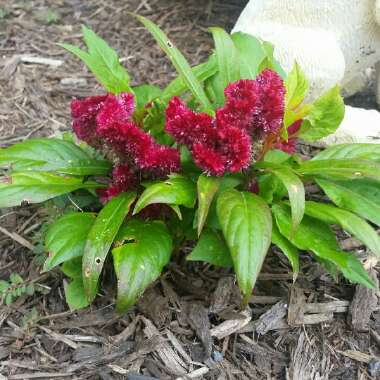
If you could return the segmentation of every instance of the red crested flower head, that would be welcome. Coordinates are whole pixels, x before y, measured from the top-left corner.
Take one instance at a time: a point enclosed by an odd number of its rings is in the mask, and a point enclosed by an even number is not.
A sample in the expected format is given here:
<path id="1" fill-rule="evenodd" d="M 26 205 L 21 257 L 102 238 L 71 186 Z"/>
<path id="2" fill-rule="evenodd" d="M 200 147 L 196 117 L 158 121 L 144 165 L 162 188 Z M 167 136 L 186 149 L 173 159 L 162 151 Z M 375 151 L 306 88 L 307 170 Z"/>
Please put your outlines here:
<path id="1" fill-rule="evenodd" d="M 135 123 L 131 117 L 134 107 L 132 94 L 126 94 L 130 96 L 117 97 L 113 95 L 109 95 L 97 117 L 97 132 L 101 136 L 117 151 L 127 156 L 139 169 L 144 170 L 156 176 L 163 176 L 174 172 L 178 172 L 180 168 L 180 158 L 179 151 L 173 148 L 157 144 L 151 136 L 145 132 Z"/>
<path id="2" fill-rule="evenodd" d="M 284 114 L 285 100 L 285 88 L 282 79 L 276 72 L 269 70 L 265 70 L 254 80 L 242 80 L 229 84 L 225 90 L 226 103 L 225 106 L 217 110 L 217 116 L 218 124 L 222 126 L 233 126 L 247 130 L 250 134 L 257 133 L 277 133 L 281 127 Z"/>
<path id="3" fill-rule="evenodd" d="M 251 139 L 247 132 L 233 126 L 219 126 L 218 121 L 207 114 L 201 113 L 198 114 L 189 109 L 179 98 L 173 98 L 169 103 L 166 114 L 166 126 L 165 130 L 179 143 L 186 145 L 192 153 L 196 165 L 211 175 L 220 176 L 227 172 L 237 172 L 248 166 L 251 158 Z"/>
<path id="4" fill-rule="evenodd" d="M 172 97 L 166 110 L 166 122 L 165 131 L 172 135 L 176 142 L 188 146 L 198 142 L 204 142 L 212 138 L 210 134 L 215 133 L 215 129 L 211 127 L 214 121 L 210 115 L 203 113 L 196 113 L 191 110 L 177 97 Z"/>
<path id="5" fill-rule="evenodd" d="M 279 131 L 282 125 L 285 106 L 285 87 L 282 78 L 276 72 L 269 70 L 264 70 L 256 79 L 260 89 L 260 102 L 259 111 L 255 117 L 256 129 L 262 130 L 265 132 L 275 133 Z"/>
<path id="6" fill-rule="evenodd" d="M 107 189 L 101 189 L 97 191 L 100 196 L 101 202 L 105 203 L 122 192 L 125 192 L 135 188 L 138 182 L 136 174 L 133 171 L 127 164 L 115 166 L 112 172 L 112 180 Z"/>
<path id="7" fill-rule="evenodd" d="M 84 141 L 88 144 L 92 146 L 99 146 L 99 141 L 98 137 L 96 133 L 96 117 L 103 104 L 107 97 L 108 96 L 95 96 L 93 97 L 89 97 L 82 100 L 77 99 L 73 99 L 71 103 L 71 113 L 73 121 L 73 125 L 72 125 L 74 132 L 79 139 Z"/>
<path id="8" fill-rule="evenodd" d="M 101 141 L 105 142 L 120 156 L 129 160 L 140 169 L 155 176 L 163 176 L 174 172 L 178 172 L 180 168 L 180 155 L 178 150 L 157 144 L 151 136 L 140 128 L 133 120 L 134 104 L 134 98 L 132 94 L 122 92 L 119 96 L 109 94 L 105 96 L 88 98 L 80 101 L 76 100 L 72 102 L 72 112 L 74 119 L 74 131 L 78 137 L 93 146 L 99 147 Z"/>
<path id="9" fill-rule="evenodd" d="M 219 176 L 227 172 L 237 172 L 249 166 L 252 154 L 252 138 L 262 138 L 267 134 L 275 134 L 279 132 L 283 122 L 285 89 L 282 79 L 278 74 L 270 70 L 265 70 L 254 80 L 240 80 L 229 85 L 225 90 L 226 104 L 217 110 L 215 119 L 204 113 L 197 113 L 191 110 L 177 97 L 172 98 L 166 110 L 166 123 L 165 130 L 173 137 L 176 142 L 187 146 L 192 154 L 196 165 L 210 174 Z"/>

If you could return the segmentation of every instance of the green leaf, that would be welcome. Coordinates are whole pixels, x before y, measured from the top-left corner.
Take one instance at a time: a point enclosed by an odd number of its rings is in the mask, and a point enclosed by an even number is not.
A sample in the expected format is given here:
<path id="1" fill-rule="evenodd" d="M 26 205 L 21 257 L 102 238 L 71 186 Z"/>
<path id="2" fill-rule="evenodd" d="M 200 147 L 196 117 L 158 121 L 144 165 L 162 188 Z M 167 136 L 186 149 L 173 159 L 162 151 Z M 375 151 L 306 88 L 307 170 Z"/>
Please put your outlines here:
<path id="1" fill-rule="evenodd" d="M 366 222 L 361 218 L 350 212 L 336 207 L 332 205 L 308 201 L 306 204 L 306 208 L 305 213 L 310 216 L 329 224 L 336 224 L 341 226 L 345 230 L 361 241 L 375 254 L 380 257 L 380 239 L 375 230 Z"/>
<path id="2" fill-rule="evenodd" d="M 266 57 L 266 53 L 262 46 L 261 42 L 255 37 L 251 35 L 241 32 L 236 32 L 231 35 L 234 44 L 238 51 L 240 63 L 240 79 L 255 79 L 259 72 L 260 65 Z"/>
<path id="3" fill-rule="evenodd" d="M 109 46 L 106 41 L 101 38 L 88 28 L 82 25 L 82 34 L 88 49 L 88 52 L 82 50 L 75 46 L 68 44 L 59 44 L 59 45 L 75 55 L 83 61 L 92 72 L 100 83 L 110 92 L 117 94 L 124 92 L 133 92 L 129 84 L 130 78 L 126 69 L 120 64 L 116 51 Z"/>
<path id="4" fill-rule="evenodd" d="M 82 280 L 82 257 L 76 257 L 76 258 L 66 261 L 62 264 L 61 269 L 64 274 L 72 279 L 75 279 L 80 277 Z"/>
<path id="5" fill-rule="evenodd" d="M 285 163 L 285 162 L 290 160 L 291 159 L 291 155 L 278 149 L 270 149 L 265 155 L 263 159 L 264 162 L 279 164 Z"/>
<path id="6" fill-rule="evenodd" d="M 225 88 L 232 82 L 237 81 L 240 77 L 239 54 L 231 37 L 226 31 L 221 28 L 217 27 L 211 27 L 209 29 L 213 36 L 216 52 L 216 56 L 218 64 L 218 76 L 220 81 L 223 88 Z"/>
<path id="7" fill-rule="evenodd" d="M 9 306 L 12 304 L 13 300 L 13 295 L 11 293 L 7 293 L 9 294 L 6 294 L 5 299 L 5 303 L 8 307 Z"/>
<path id="8" fill-rule="evenodd" d="M 380 226 L 380 183 L 378 182 L 365 179 L 360 179 L 352 181 L 329 181 L 321 179 L 316 179 L 317 183 L 334 203 L 341 208 L 349 210 L 355 213 L 377 225 Z"/>
<path id="9" fill-rule="evenodd" d="M 192 68 L 192 72 L 198 81 L 202 82 L 206 80 L 215 74 L 218 70 L 217 62 L 215 55 L 211 55 L 208 61 L 204 63 L 198 65 Z M 189 89 L 184 78 L 180 75 L 171 82 L 168 85 L 163 91 L 160 97 L 163 102 L 168 102 L 172 97 L 180 95 Z"/>
<path id="10" fill-rule="evenodd" d="M 261 175 L 257 177 L 259 188 L 259 196 L 265 200 L 269 205 L 275 201 L 280 200 L 287 195 L 287 190 L 280 179 L 271 173 L 266 173 L 268 174 Z"/>
<path id="11" fill-rule="evenodd" d="M 167 55 L 170 60 L 187 85 L 194 97 L 198 100 L 202 107 L 207 112 L 212 112 L 212 107 L 205 93 L 201 84 L 197 79 L 192 70 L 188 62 L 182 54 L 172 43 L 161 29 L 151 21 L 142 16 L 136 15 L 136 17 L 149 31 L 155 39 L 161 48 Z"/>
<path id="12" fill-rule="evenodd" d="M 88 234 L 94 222 L 96 217 L 94 213 L 80 212 L 77 212 L 64 215 L 55 221 L 48 229 L 45 238 L 45 247 L 49 255 L 44 264 L 44 271 L 50 270 L 54 267 L 64 262 L 83 255 L 84 248 Z"/>
<path id="13" fill-rule="evenodd" d="M 93 189 L 103 187 L 97 183 L 92 181 L 85 181 L 81 178 L 56 175 L 48 172 L 18 172 L 6 177 L 0 178 L 0 208 L 19 206 L 24 203 L 39 203 L 58 196 L 64 194 L 80 189 Z"/>
<path id="14" fill-rule="evenodd" d="M 147 104 L 161 95 L 161 89 L 157 86 L 144 84 L 134 87 L 133 90 L 136 98 L 137 108 L 142 110 L 145 106 Z"/>
<path id="15" fill-rule="evenodd" d="M 175 205 L 181 205 L 185 207 L 191 208 L 194 206 L 196 199 L 196 191 L 195 184 L 189 179 L 176 174 L 165 181 L 156 183 L 155 183 L 146 188 L 136 203 L 133 213 L 134 215 L 150 204 L 159 203 Z"/>
<path id="16" fill-rule="evenodd" d="M 214 231 L 209 229 L 205 229 L 200 236 L 199 240 L 197 244 L 190 254 L 185 258 L 189 261 L 200 261 L 210 263 L 210 264 L 222 267 L 229 268 L 233 266 L 231 255 L 226 244 L 224 240 L 218 233 Z"/>
<path id="17" fill-rule="evenodd" d="M 302 103 L 306 96 L 308 92 L 309 88 L 308 82 L 303 72 L 296 61 L 292 70 L 288 75 L 284 81 L 286 89 L 286 94 L 285 99 L 286 109 L 294 109 L 298 107 Z"/>
<path id="18" fill-rule="evenodd" d="M 202 230 L 208 215 L 209 209 L 212 201 L 214 197 L 220 186 L 220 178 L 208 176 L 204 174 L 199 176 L 197 184 L 198 202 L 197 227 L 198 236 L 200 236 Z"/>
<path id="19" fill-rule="evenodd" d="M 30 170 L 37 171 L 55 171 L 63 174 L 80 175 L 107 175 L 111 168 L 110 162 L 103 160 L 98 160 L 92 159 L 87 153 L 71 142 L 52 138 L 30 139 L 6 148 L 0 149 L 0 167 L 10 166 L 13 172 Z"/>
<path id="20" fill-rule="evenodd" d="M 284 166 L 279 167 L 275 167 L 270 170 L 274 175 L 280 179 L 286 188 L 288 192 L 292 213 L 292 231 L 295 231 L 298 226 L 302 220 L 304 214 L 305 206 L 305 191 L 304 186 L 302 182 L 296 174 L 290 169 Z"/>
<path id="21" fill-rule="evenodd" d="M 100 212 L 97 217 L 94 224 L 90 230 L 87 239 L 84 251 L 82 266 L 83 276 L 83 284 L 88 301 L 92 302 L 96 295 L 98 282 L 99 277 L 109 250 L 116 236 L 136 197 L 136 194 L 132 192 L 122 193 L 110 200 Z"/>
<path id="22" fill-rule="evenodd" d="M 374 161 L 380 163 L 380 144 L 360 143 L 356 143 L 352 144 L 340 144 L 331 146 L 323 150 L 311 159 L 314 161 L 318 160 L 343 159 L 349 160 L 350 159 L 356 159 Z"/>
<path id="23" fill-rule="evenodd" d="M 22 277 L 17 273 L 11 273 L 10 277 L 9 278 L 10 282 L 14 285 L 22 284 L 24 281 Z"/>
<path id="24" fill-rule="evenodd" d="M 11 285 L 6 281 L 2 280 L 0 280 L 0 293 L 2 293 L 6 291 Z"/>
<path id="25" fill-rule="evenodd" d="M 246 192 L 240 192 L 236 190 L 226 190 L 217 198 L 217 212 L 219 221 L 228 246 L 230 250 L 235 271 L 240 289 L 244 297 L 243 301 L 246 305 L 251 294 L 271 242 L 272 220 L 270 209 L 264 200 L 253 194 Z"/>
<path id="26" fill-rule="evenodd" d="M 355 283 L 359 283 L 372 289 L 373 283 L 368 274 L 364 269 L 360 262 L 353 253 L 344 252 L 340 250 L 334 234 L 331 230 L 328 225 L 316 219 L 306 216 L 304 217 L 295 234 L 291 236 L 291 218 L 289 208 L 285 205 L 278 204 L 271 207 L 276 220 L 277 225 L 282 235 L 298 248 L 302 250 L 310 250 L 317 256 L 322 259 L 327 260 L 336 265 L 342 272 L 345 277 Z"/>
<path id="27" fill-rule="evenodd" d="M 270 69 L 277 72 L 282 78 L 286 78 L 286 73 L 283 69 L 279 62 L 274 58 L 274 47 L 270 42 L 266 41 L 262 41 L 262 46 L 266 54 L 266 58 L 265 58 L 260 66 L 259 71 L 260 72 L 266 68 Z"/>
<path id="28" fill-rule="evenodd" d="M 380 180 L 380 163 L 356 159 L 325 159 L 323 160 L 310 160 L 302 162 L 297 170 L 300 175 L 323 177 L 331 177 L 335 179 L 347 179 L 370 178 Z"/>
<path id="29" fill-rule="evenodd" d="M 214 109 L 221 107 L 224 105 L 225 101 L 223 82 L 220 80 L 220 76 L 218 72 L 216 74 L 209 78 L 205 81 L 205 88 L 208 95 L 210 99 L 213 104 Z"/>
<path id="30" fill-rule="evenodd" d="M 118 242 L 118 246 L 112 250 L 115 271 L 118 279 L 117 310 L 123 312 L 132 306 L 150 284 L 158 278 L 164 267 L 169 261 L 172 249 L 172 240 L 165 225 L 160 222 L 145 222 L 138 220 L 130 220 L 121 229 L 117 238 Z"/>
<path id="31" fill-rule="evenodd" d="M 66 301 L 71 311 L 81 309 L 86 307 L 91 303 L 87 300 L 84 288 L 82 278 L 80 277 L 73 280 L 64 288 Z"/>
<path id="32" fill-rule="evenodd" d="M 299 272 L 299 253 L 296 247 L 287 239 L 283 235 L 282 236 L 275 223 L 272 229 L 272 243 L 278 247 L 285 255 L 288 259 L 291 264 L 293 271 L 293 282 L 295 282 Z"/>
<path id="33" fill-rule="evenodd" d="M 335 132 L 343 120 L 345 111 L 343 99 L 340 94 L 340 90 L 337 85 L 316 100 L 313 104 L 309 114 L 301 127 L 298 137 L 299 137 L 308 142 L 313 142 L 329 135 Z"/>

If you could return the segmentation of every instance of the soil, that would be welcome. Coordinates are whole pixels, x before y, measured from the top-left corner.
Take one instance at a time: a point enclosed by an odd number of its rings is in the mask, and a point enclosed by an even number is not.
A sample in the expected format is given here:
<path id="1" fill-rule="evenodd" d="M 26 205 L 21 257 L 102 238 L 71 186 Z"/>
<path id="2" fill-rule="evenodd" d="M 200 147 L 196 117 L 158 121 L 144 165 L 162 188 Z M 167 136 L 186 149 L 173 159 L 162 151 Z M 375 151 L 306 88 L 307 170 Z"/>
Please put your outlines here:
<path id="1" fill-rule="evenodd" d="M 0 215 L 0 279 L 7 281 L 11 273 L 19 273 L 27 284 L 34 283 L 34 296 L 22 295 L 9 306 L 0 306 L 0 379 L 141 379 L 287 379 L 291 380 L 364 379 L 380 378 L 380 317 L 379 294 L 350 284 L 341 279 L 337 282 L 324 272 L 307 254 L 303 254 L 301 271 L 295 283 L 289 265 L 281 254 L 274 249 L 268 256 L 247 310 L 240 311 L 240 298 L 232 272 L 202 265 L 186 263 L 182 256 L 176 259 L 133 309 L 123 316 L 114 312 L 114 290 L 106 286 L 93 306 L 81 311 L 70 311 L 64 299 L 64 279 L 58 271 L 41 274 L 41 263 L 45 254 L 40 242 L 40 232 L 48 212 L 38 207 L 22 207 L 3 211 Z M 127 12 L 135 12 L 149 17 L 162 27 L 193 64 L 200 62 L 209 52 L 213 42 L 206 29 L 214 24 L 230 29 L 245 4 L 243 0 L 188 0 L 127 0 L 91 1 L 69 0 L 0 0 L 0 146 L 5 146 L 25 139 L 56 134 L 70 129 L 69 103 L 72 98 L 92 95 L 103 91 L 81 63 L 55 44 L 59 42 L 80 44 L 80 24 L 88 25 L 101 35 L 116 49 L 134 79 L 134 84 L 149 83 L 164 85 L 174 76 L 173 68 L 149 35 Z M 358 242 L 339 231 L 341 246 L 355 251 L 371 267 L 368 254 Z M 372 93 L 350 99 L 350 104 L 376 106 Z M 370 270 L 374 278 L 378 277 L 378 266 Z M 49 59 L 37 64 L 35 57 Z"/>

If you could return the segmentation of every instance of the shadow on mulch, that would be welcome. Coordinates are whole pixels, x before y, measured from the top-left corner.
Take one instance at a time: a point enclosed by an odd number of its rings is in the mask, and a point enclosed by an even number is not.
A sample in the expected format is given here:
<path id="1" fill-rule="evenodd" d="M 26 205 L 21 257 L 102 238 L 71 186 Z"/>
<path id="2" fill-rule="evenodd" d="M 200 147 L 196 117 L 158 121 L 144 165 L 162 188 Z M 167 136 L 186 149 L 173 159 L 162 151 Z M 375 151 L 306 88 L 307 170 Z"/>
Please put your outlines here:
<path id="1" fill-rule="evenodd" d="M 120 316 L 114 313 L 113 288 L 106 288 L 91 308 L 77 312 L 69 312 L 63 296 L 62 276 L 57 273 L 40 274 L 38 265 L 42 256 L 31 251 L 31 242 L 38 242 L 38 232 L 45 218 L 45 213 L 36 207 L 8 210 L 0 216 L 0 279 L 8 279 L 11 272 L 18 272 L 28 283 L 33 282 L 36 292 L 33 297 L 21 296 L 10 307 L 0 306 L 0 379 L 152 379 L 287 379 L 292 380 L 373 379 L 380 370 L 379 356 L 380 342 L 380 314 L 378 298 L 374 293 L 341 281 L 337 284 L 313 262 L 308 255 L 304 255 L 301 273 L 296 282 L 284 257 L 275 251 L 269 254 L 247 310 L 240 311 L 240 296 L 233 277 L 229 271 L 186 262 L 183 256 L 178 257 L 158 282 L 148 290 L 135 308 L 125 315 Z M 71 98 L 92 95 L 102 90 L 81 63 L 58 47 L 57 42 L 78 43 L 80 39 L 80 24 L 86 24 L 102 35 L 117 51 L 132 75 L 135 84 L 147 82 L 160 85 L 167 83 L 174 75 L 173 69 L 147 32 L 128 15 L 128 11 L 137 12 L 154 20 L 167 32 L 193 64 L 200 62 L 209 53 L 212 42 L 206 28 L 212 24 L 230 28 L 244 5 L 245 1 L 195 1 L 155 0 L 103 1 L 55 0 L 23 1 L 0 1 L 0 147 L 31 137 L 55 134 L 70 129 L 69 105 Z M 341 244 L 347 249 L 354 249 L 364 258 L 366 254 L 355 240 L 341 234 Z M 45 58 L 44 63 L 37 63 L 35 57 Z M 371 270 L 374 277 L 378 275 L 375 268 Z"/>

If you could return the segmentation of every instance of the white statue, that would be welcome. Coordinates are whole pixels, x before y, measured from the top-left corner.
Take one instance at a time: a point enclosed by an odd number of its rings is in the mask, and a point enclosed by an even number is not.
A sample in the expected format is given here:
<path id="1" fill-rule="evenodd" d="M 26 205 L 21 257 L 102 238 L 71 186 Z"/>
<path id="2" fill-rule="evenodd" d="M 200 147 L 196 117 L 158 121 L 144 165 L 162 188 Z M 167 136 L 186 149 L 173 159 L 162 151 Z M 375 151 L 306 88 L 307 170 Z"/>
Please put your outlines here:
<path id="1" fill-rule="evenodd" d="M 233 30 L 248 33 L 271 42 L 275 45 L 275 55 L 286 71 L 290 71 L 296 60 L 310 81 L 311 93 L 311 98 L 315 98 L 334 85 L 338 83 L 350 93 L 349 85 L 360 73 L 380 60 L 380 0 L 250 0 L 240 16 Z M 369 111 L 347 107 L 345 119 L 336 134 L 326 142 L 341 142 L 344 135 L 344 141 L 369 142 L 380 142 L 380 113 L 376 111 Z"/>

